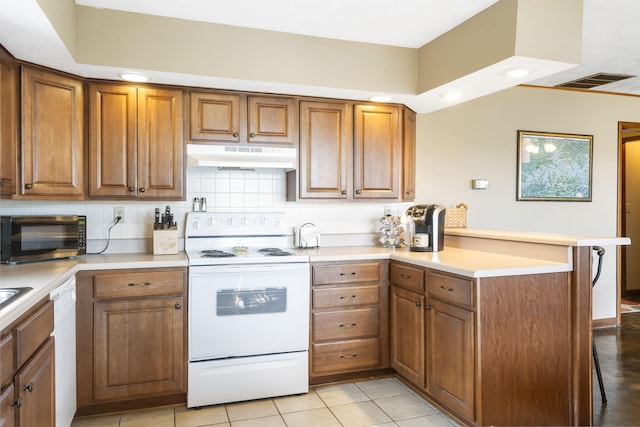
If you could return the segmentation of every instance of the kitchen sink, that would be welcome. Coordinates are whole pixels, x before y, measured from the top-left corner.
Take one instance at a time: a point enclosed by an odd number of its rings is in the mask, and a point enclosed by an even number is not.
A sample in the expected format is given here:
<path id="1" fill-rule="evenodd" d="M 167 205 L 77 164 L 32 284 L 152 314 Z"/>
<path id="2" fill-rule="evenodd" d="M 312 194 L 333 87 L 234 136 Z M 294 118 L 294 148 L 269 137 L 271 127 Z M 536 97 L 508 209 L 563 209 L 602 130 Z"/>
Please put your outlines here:
<path id="1" fill-rule="evenodd" d="M 15 288 L 0 288 L 0 309 L 1 309 L 9 305 L 15 301 L 20 297 L 28 292 L 34 288 L 28 287 L 17 287 Z"/>

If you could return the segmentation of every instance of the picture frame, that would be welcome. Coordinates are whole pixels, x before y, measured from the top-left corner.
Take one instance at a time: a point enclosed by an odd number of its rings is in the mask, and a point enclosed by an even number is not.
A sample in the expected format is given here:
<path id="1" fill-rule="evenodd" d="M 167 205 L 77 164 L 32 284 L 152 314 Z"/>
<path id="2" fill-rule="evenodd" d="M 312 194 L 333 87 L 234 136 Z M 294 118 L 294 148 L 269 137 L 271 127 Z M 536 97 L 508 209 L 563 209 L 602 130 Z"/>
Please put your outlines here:
<path id="1" fill-rule="evenodd" d="M 592 161 L 593 135 L 585 135 L 517 130 L 517 201 L 573 201 L 590 202 L 592 198 Z"/>

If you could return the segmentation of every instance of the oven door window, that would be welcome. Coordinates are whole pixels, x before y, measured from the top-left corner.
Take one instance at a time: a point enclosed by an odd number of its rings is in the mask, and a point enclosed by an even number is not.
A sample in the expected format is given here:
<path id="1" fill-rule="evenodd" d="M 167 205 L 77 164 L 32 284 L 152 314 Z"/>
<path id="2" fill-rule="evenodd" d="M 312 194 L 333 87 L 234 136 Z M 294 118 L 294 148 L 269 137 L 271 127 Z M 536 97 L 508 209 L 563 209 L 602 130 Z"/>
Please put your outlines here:
<path id="1" fill-rule="evenodd" d="M 284 287 L 270 288 L 250 290 L 226 289 L 217 290 L 216 300 L 217 316 L 239 316 L 253 314 L 282 313 L 286 312 L 287 306 L 287 289 Z"/>

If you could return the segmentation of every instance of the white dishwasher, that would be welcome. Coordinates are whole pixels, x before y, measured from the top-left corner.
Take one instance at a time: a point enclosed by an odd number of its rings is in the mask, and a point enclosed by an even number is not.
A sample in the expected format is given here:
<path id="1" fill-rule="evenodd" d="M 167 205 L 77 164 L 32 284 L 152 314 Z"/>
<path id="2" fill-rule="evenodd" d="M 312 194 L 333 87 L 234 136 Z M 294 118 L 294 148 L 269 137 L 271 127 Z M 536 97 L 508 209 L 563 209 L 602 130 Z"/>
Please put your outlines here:
<path id="1" fill-rule="evenodd" d="M 70 427 L 77 408 L 76 389 L 76 314 L 75 310 L 76 300 L 76 283 L 73 276 L 50 294 L 50 298 L 54 303 L 54 330 L 52 334 L 55 338 L 55 383 L 56 427 Z"/>

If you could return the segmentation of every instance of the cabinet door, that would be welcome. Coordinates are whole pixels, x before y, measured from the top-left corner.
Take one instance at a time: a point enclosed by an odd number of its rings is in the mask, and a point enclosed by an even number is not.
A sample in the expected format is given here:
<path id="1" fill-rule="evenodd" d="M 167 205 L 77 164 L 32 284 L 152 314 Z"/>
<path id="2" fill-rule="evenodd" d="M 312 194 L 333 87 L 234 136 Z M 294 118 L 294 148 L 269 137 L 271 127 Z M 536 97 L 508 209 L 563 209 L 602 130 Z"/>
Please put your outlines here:
<path id="1" fill-rule="evenodd" d="M 402 201 L 413 201 L 415 198 L 415 167 L 416 145 L 416 113 L 404 107 L 403 112 L 403 157 L 402 170 L 403 174 L 402 187 Z"/>
<path id="2" fill-rule="evenodd" d="M 248 136 L 247 141 L 252 144 L 262 144 L 295 145 L 296 140 L 295 137 L 295 102 L 293 98 L 248 96 L 247 104 Z"/>
<path id="3" fill-rule="evenodd" d="M 475 419 L 474 391 L 475 387 L 475 340 L 474 313 L 442 302 L 431 298 L 430 303 L 429 327 L 427 347 L 428 359 L 428 385 L 429 393 L 446 406 L 471 420 Z"/>
<path id="4" fill-rule="evenodd" d="M 16 150 L 18 141 L 17 137 L 18 120 L 17 115 L 18 109 L 17 66 L 4 50 L 0 47 L 0 194 L 15 194 L 16 190 L 16 165 L 17 159 Z"/>
<path id="5" fill-rule="evenodd" d="M 400 375 L 420 387 L 425 388 L 425 331 L 424 296 L 392 285 L 390 322 L 391 328 L 391 365 Z"/>
<path id="6" fill-rule="evenodd" d="M 137 137 L 136 132 L 137 126 L 136 119 L 137 91 L 135 87 L 122 85 L 92 84 L 89 87 L 89 196 L 129 198 L 136 197 L 137 182 L 136 171 L 137 166 L 136 153 Z"/>
<path id="7" fill-rule="evenodd" d="M 55 393 L 54 344 L 54 338 L 51 337 L 15 376 L 15 385 L 17 394 L 21 400 L 21 404 L 17 411 L 17 426 L 55 426 Z"/>
<path id="8" fill-rule="evenodd" d="M 138 197 L 152 199 L 169 199 L 176 200 L 184 198 L 184 151 L 183 128 L 183 92 L 179 90 L 170 90 L 147 88 L 138 88 Z"/>
<path id="9" fill-rule="evenodd" d="M 398 198 L 400 193 L 401 143 L 400 108 L 395 106 L 361 105 L 356 105 L 354 112 L 354 160 L 353 164 L 354 186 L 354 198 L 391 199 Z"/>
<path id="10" fill-rule="evenodd" d="M 0 427 L 11 427 L 16 425 L 15 413 L 16 403 L 14 399 L 15 390 L 13 384 L 10 384 L 0 395 Z"/>
<path id="11" fill-rule="evenodd" d="M 111 399 L 129 399 L 173 393 L 185 392 L 185 367 L 183 354 L 184 350 L 184 301 L 182 297 L 99 302 L 94 303 L 94 397 L 97 401 Z"/>
<path id="12" fill-rule="evenodd" d="M 352 144 L 351 130 L 350 107 L 345 103 L 310 102 L 304 101 L 300 103 L 300 145 L 299 149 L 300 161 L 299 178 L 300 198 L 323 198 L 344 199 L 348 198 L 351 191 L 351 176 L 350 171 Z"/>
<path id="13" fill-rule="evenodd" d="M 83 111 L 83 85 L 80 81 L 46 72 L 23 68 L 22 79 L 22 165 L 23 171 L 21 196 L 46 196 L 52 198 L 83 199 L 85 192 L 84 176 Z"/>
<path id="14" fill-rule="evenodd" d="M 227 94 L 204 92 L 190 92 L 190 141 L 195 142 L 201 141 L 206 142 L 240 143 L 240 122 L 241 100 L 240 95 Z"/>

